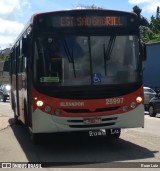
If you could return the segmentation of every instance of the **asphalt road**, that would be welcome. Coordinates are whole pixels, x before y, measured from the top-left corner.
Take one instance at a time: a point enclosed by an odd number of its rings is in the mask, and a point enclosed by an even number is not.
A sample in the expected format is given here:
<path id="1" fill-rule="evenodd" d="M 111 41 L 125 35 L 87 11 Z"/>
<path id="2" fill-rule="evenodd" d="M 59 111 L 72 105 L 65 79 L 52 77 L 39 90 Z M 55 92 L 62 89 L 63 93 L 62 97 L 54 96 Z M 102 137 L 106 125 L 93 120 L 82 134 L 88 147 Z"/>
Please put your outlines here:
<path id="1" fill-rule="evenodd" d="M 16 126 L 13 122 L 13 113 L 10 107 L 9 101 L 6 103 L 0 102 L 0 115 L 5 117 L 0 117 L 0 119 L 6 117 L 9 126 L 8 126 L 0 130 L 0 162 L 51 162 L 48 167 L 74 167 L 78 168 L 81 167 L 85 168 L 89 167 L 94 168 L 102 168 L 113 167 L 112 162 L 119 162 L 115 164 L 114 163 L 114 167 L 140 167 L 144 168 L 150 165 L 151 168 L 150 163 L 159 162 L 158 166 L 160 169 L 160 132 L 159 134 L 160 126 L 160 119 L 158 114 L 156 118 L 152 118 L 145 114 L 145 128 L 126 129 L 122 130 L 121 136 L 119 140 L 110 140 L 103 136 L 91 137 L 87 134 L 66 134 L 56 135 L 50 134 L 42 136 L 42 143 L 38 145 L 31 144 L 29 137 L 28 129 L 23 125 Z M 145 162 L 150 162 L 146 164 Z"/>

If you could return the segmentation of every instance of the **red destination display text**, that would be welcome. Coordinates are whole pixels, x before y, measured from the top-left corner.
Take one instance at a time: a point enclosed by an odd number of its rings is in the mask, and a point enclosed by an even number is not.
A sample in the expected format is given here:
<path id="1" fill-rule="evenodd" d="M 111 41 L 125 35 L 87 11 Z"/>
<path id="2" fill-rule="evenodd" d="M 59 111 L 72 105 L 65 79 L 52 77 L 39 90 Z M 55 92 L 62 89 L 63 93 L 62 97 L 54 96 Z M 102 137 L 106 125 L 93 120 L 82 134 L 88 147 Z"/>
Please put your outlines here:
<path id="1" fill-rule="evenodd" d="M 60 17 L 60 26 L 65 27 L 72 27 L 76 26 L 78 27 L 82 27 L 89 26 L 87 27 L 94 26 L 116 26 L 114 27 L 118 26 L 122 26 L 123 24 L 121 18 L 122 17 L 114 16 L 93 16 L 89 17 L 91 16 L 85 17 L 77 17 L 63 16 L 65 17 Z"/>

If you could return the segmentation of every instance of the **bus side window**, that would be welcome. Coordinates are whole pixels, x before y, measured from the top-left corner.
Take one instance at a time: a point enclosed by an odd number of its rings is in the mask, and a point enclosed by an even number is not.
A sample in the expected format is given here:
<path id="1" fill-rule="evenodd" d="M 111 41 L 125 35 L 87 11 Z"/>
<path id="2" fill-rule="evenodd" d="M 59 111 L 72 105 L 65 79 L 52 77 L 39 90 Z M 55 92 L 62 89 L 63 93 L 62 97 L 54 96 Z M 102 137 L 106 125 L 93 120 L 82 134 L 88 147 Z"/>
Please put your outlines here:
<path id="1" fill-rule="evenodd" d="M 22 38 L 21 52 L 24 56 L 28 56 L 28 38 L 24 37 L 26 38 Z"/>

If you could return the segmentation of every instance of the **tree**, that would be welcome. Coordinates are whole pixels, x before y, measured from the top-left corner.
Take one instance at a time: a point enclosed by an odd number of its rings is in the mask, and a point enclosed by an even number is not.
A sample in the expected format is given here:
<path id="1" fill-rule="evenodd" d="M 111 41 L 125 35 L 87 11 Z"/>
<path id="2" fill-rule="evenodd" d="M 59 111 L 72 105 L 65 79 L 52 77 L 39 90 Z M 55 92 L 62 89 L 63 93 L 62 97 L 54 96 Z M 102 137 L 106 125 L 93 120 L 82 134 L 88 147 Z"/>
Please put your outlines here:
<path id="1" fill-rule="evenodd" d="M 160 9 L 158 5 L 156 15 L 157 20 L 159 17 L 160 19 Z"/>
<path id="2" fill-rule="evenodd" d="M 151 18 L 150 26 L 149 26 L 152 31 L 156 34 L 160 34 L 160 18 L 155 18 L 153 15 Z"/>
<path id="3" fill-rule="evenodd" d="M 149 23 L 147 19 L 141 15 L 142 9 L 140 9 L 137 5 L 133 7 L 133 12 L 137 14 L 139 21 L 140 25 L 147 26 L 149 26 Z"/>
<path id="4" fill-rule="evenodd" d="M 150 40 L 151 39 L 152 39 L 153 34 L 152 30 L 148 27 L 144 26 L 140 26 L 140 32 L 141 38 L 143 42 L 149 42 Z"/>
<path id="5" fill-rule="evenodd" d="M 136 13 L 139 19 L 140 22 L 141 18 L 141 13 L 142 9 L 140 9 L 137 5 L 133 7 L 133 12 Z"/>
<path id="6" fill-rule="evenodd" d="M 5 56 L 4 55 L 0 53 L 0 61 L 4 61 L 5 60 Z"/>
<path id="7" fill-rule="evenodd" d="M 140 27 L 140 33 L 142 41 L 144 41 L 146 43 L 150 43 L 160 41 L 160 8 L 158 7 L 157 6 L 156 17 L 152 16 L 151 15 L 151 20 L 149 23 L 148 20 L 146 18 L 141 15 L 142 9 L 140 9 L 137 5 L 133 7 L 133 13 L 134 11 L 137 15 L 139 19 Z"/>

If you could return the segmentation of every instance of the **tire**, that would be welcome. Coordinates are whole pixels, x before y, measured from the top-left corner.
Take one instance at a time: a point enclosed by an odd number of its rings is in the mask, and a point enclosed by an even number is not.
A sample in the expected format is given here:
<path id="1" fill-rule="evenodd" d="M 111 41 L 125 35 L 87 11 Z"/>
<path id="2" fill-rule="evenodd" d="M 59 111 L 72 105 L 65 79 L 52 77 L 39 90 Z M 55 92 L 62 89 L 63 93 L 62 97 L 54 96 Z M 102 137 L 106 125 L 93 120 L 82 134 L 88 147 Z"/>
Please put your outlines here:
<path id="1" fill-rule="evenodd" d="M 24 113 L 25 121 L 25 125 L 29 126 L 27 125 L 29 125 L 28 114 L 26 102 L 24 100 Z"/>
<path id="2" fill-rule="evenodd" d="M 3 102 L 6 102 L 6 97 L 4 95 L 2 99 L 3 99 Z"/>
<path id="3" fill-rule="evenodd" d="M 16 114 L 15 102 L 14 104 L 12 101 L 12 109 L 14 113 L 14 121 L 15 125 L 20 125 L 21 123 L 21 122 Z"/>
<path id="4" fill-rule="evenodd" d="M 156 115 L 156 113 L 153 105 L 150 105 L 148 110 L 149 112 L 150 117 L 155 117 Z"/>
<path id="5" fill-rule="evenodd" d="M 109 139 L 119 139 L 121 133 L 121 129 L 119 128 L 115 129 L 112 129 L 106 130 L 106 134 Z"/>
<path id="6" fill-rule="evenodd" d="M 19 117 L 15 114 L 15 110 L 14 112 L 14 122 L 16 125 L 20 125 L 21 123 L 21 121 L 17 118 Z"/>
<path id="7" fill-rule="evenodd" d="M 148 105 L 145 105 L 144 109 L 146 110 L 144 111 L 148 111 Z"/>

